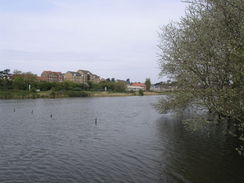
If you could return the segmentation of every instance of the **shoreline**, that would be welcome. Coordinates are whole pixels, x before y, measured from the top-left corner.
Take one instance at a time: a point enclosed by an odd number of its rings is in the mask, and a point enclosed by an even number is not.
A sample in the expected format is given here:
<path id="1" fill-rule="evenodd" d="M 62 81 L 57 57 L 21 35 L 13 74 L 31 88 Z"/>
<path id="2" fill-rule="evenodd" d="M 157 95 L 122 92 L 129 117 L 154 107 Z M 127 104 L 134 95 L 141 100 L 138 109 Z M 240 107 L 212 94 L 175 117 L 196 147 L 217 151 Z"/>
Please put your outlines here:
<path id="1" fill-rule="evenodd" d="M 8 90 L 10 91 L 5 90 L 7 91 L 0 91 L 0 100 L 17 99 L 32 99 L 47 98 L 51 99 L 68 98 L 75 98 L 94 97 L 118 97 L 137 96 L 144 96 L 163 95 L 168 95 L 175 91 L 154 92 L 152 91 L 147 92 L 143 92 L 143 95 L 141 95 L 137 92 L 124 92 L 126 93 L 121 92 L 95 91 L 43 91 L 39 92 L 19 91 L 14 91 Z"/>

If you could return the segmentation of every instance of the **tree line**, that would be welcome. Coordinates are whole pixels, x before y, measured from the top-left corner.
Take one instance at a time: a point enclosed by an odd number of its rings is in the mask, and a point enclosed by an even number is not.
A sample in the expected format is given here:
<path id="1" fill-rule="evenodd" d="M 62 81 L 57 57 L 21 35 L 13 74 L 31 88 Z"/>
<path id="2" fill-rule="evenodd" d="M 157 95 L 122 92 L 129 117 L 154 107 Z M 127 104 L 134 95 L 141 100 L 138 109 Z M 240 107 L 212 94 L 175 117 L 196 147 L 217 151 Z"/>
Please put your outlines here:
<path id="1" fill-rule="evenodd" d="M 29 90 L 29 89 L 33 92 L 34 92 L 38 89 L 41 91 L 50 91 L 48 90 L 59 91 L 65 90 L 74 91 L 103 91 L 105 90 L 115 92 L 125 92 L 127 87 L 127 83 L 122 81 L 115 81 L 115 79 L 114 78 L 110 79 L 109 78 L 105 80 L 98 83 L 91 82 L 85 83 L 77 83 L 69 81 L 60 82 L 56 82 L 40 81 L 37 79 L 37 75 L 33 74 L 34 73 L 28 72 L 15 71 L 11 74 L 9 69 L 4 69 L 6 70 L 0 71 L 0 89 L 3 90 Z"/>

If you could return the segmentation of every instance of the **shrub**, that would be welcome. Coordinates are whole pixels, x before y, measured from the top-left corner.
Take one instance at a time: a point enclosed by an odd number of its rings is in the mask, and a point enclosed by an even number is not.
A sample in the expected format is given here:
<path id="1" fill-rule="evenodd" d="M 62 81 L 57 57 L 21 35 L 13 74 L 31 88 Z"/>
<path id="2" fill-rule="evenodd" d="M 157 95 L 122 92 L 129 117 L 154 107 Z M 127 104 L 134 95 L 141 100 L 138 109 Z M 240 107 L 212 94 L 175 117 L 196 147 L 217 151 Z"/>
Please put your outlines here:
<path id="1" fill-rule="evenodd" d="M 83 91 L 67 91 L 66 93 L 68 97 L 88 97 L 89 95 L 87 92 Z"/>
<path id="2" fill-rule="evenodd" d="M 140 89 L 138 93 L 140 96 L 143 96 L 144 94 L 143 90 Z"/>

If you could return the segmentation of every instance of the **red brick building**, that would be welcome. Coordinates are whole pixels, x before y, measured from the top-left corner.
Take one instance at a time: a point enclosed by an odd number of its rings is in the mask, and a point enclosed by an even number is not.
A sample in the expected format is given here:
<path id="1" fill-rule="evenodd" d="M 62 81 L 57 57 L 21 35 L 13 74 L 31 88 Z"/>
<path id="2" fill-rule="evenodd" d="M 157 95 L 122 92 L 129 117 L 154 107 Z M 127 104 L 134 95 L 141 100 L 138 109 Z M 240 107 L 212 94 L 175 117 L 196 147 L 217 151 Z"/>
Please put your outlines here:
<path id="1" fill-rule="evenodd" d="M 41 75 L 41 78 L 46 81 L 51 82 L 63 82 L 64 80 L 64 75 L 60 72 L 47 71 L 43 71 Z"/>

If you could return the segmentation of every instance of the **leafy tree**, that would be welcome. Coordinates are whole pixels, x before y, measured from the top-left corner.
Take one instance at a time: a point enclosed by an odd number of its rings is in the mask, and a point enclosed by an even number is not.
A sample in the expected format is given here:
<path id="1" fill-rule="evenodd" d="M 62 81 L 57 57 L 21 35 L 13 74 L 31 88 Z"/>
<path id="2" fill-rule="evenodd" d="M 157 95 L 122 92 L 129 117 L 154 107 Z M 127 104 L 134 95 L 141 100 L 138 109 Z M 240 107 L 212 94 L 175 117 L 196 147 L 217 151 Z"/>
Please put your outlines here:
<path id="1" fill-rule="evenodd" d="M 53 83 L 45 81 L 39 81 L 41 82 L 37 82 L 37 86 L 36 87 L 42 91 L 47 91 L 51 89 L 52 87 L 53 89 Z"/>
<path id="2" fill-rule="evenodd" d="M 85 84 L 81 84 L 84 86 L 83 89 L 86 90 L 89 88 L 90 90 L 95 91 L 102 90 L 100 87 L 99 83 L 92 82 L 88 82 L 88 86 Z"/>
<path id="3" fill-rule="evenodd" d="M 114 91 L 117 92 L 125 92 L 127 88 L 127 84 L 124 82 L 119 81 L 115 83 L 114 84 Z"/>
<path id="4" fill-rule="evenodd" d="M 126 80 L 127 84 L 130 84 L 130 79 L 128 77 Z"/>
<path id="5" fill-rule="evenodd" d="M 2 71 L 0 71 L 0 88 L 5 89 L 11 89 L 12 86 L 11 85 L 12 83 L 10 79 L 11 75 L 10 73 L 10 69 L 6 69 Z"/>
<path id="6" fill-rule="evenodd" d="M 31 85 L 36 85 L 37 77 L 36 75 L 30 72 L 23 73 L 21 72 L 15 72 L 15 74 L 13 74 L 12 79 L 13 84 L 12 82 L 12 84 L 14 89 L 24 90 L 28 90 L 28 86 L 30 85 L 33 86 Z"/>
<path id="7" fill-rule="evenodd" d="M 13 73 L 14 75 L 18 75 L 22 74 L 22 71 L 18 70 L 14 70 Z"/>
<path id="8" fill-rule="evenodd" d="M 150 91 L 151 83 L 150 78 L 147 78 L 145 82 L 146 90 L 146 91 Z"/>
<path id="9" fill-rule="evenodd" d="M 140 96 L 143 96 L 144 94 L 143 90 L 141 88 L 138 93 Z"/>
<path id="10" fill-rule="evenodd" d="M 27 90 L 27 86 L 28 87 L 25 82 L 24 78 L 20 77 L 15 77 L 13 80 L 13 84 L 12 84 L 14 89 L 25 90 Z"/>
<path id="11" fill-rule="evenodd" d="M 11 77 L 10 70 L 11 69 L 6 69 L 2 71 L 0 71 L 0 79 L 9 79 L 10 75 Z"/>
<path id="12" fill-rule="evenodd" d="M 243 65 L 244 57 L 243 51 L 244 35 L 244 4 L 242 0 L 193 0 L 188 2 L 189 4 L 186 12 L 186 16 L 182 18 L 180 22 L 175 23 L 171 23 L 161 29 L 160 37 L 161 41 L 159 47 L 162 52 L 160 60 L 161 74 L 166 74 L 173 78 L 182 92 L 178 95 L 172 96 L 161 104 L 161 112 L 172 110 L 196 103 L 206 107 L 212 113 L 218 114 L 222 118 L 228 118 L 229 126 L 234 126 L 237 130 L 239 136 L 243 135 L 244 119 L 243 111 L 244 99 L 244 69 Z"/>

